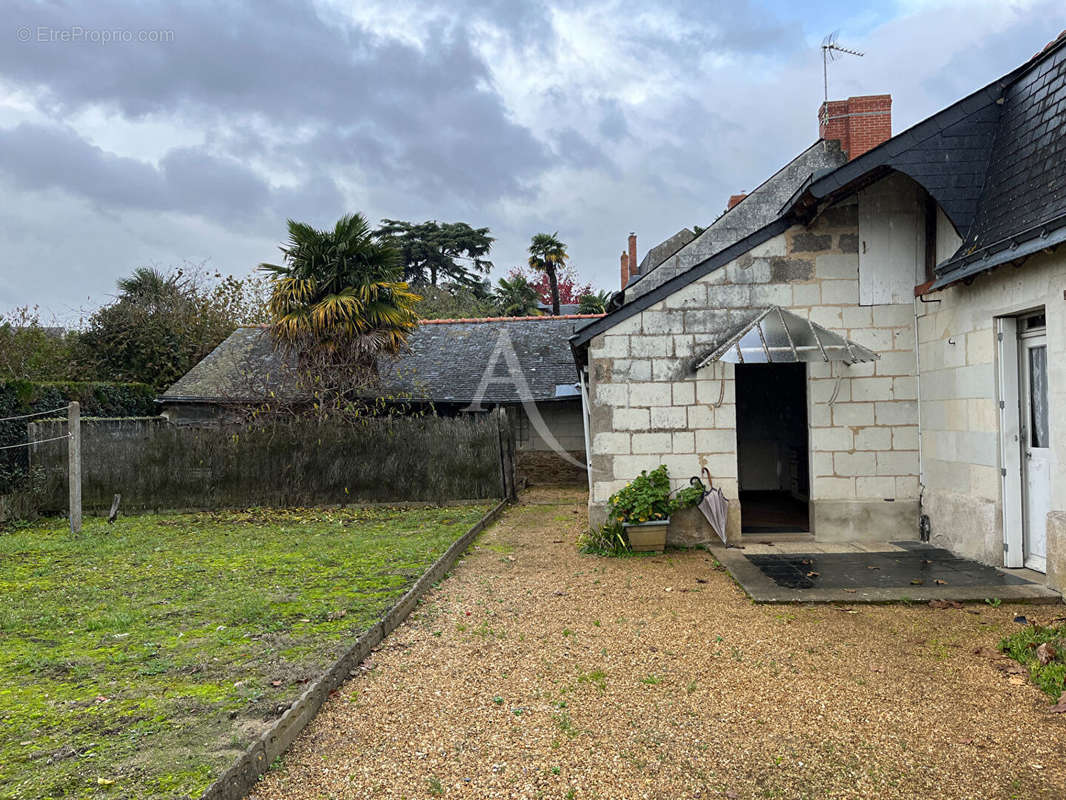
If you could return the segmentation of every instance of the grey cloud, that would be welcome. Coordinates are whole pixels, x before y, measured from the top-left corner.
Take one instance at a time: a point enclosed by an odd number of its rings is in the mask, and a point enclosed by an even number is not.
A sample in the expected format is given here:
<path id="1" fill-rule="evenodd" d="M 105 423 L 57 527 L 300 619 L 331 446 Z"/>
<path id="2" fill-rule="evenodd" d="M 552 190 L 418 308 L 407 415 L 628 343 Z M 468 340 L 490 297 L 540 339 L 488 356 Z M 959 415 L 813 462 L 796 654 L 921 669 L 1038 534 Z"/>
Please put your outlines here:
<path id="1" fill-rule="evenodd" d="M 601 137 L 613 142 L 616 142 L 630 133 L 624 110 L 619 102 L 613 98 L 600 100 L 599 107 L 600 118 L 597 126 L 597 130 Z"/>
<path id="2" fill-rule="evenodd" d="M 452 193 L 466 200 L 493 198 L 521 189 L 523 182 L 547 165 L 547 152 L 531 133 L 509 119 L 500 97 L 490 89 L 491 73 L 470 48 L 467 32 L 458 26 L 420 47 L 372 35 L 355 25 L 322 20 L 309 3 L 284 0 L 235 4 L 100 3 L 75 15 L 70 9 L 21 1 L 9 10 L 8 18 L 33 26 L 174 30 L 173 42 L 102 45 L 79 43 L 32 42 L 0 49 L 0 71 L 16 84 L 31 89 L 56 116 L 96 105 L 117 110 L 129 118 L 163 114 L 198 125 L 231 126 L 242 123 L 285 133 L 296 127 L 320 131 L 349 130 L 359 144 L 347 151 L 358 160 L 349 164 L 375 176 L 404 172 L 414 190 Z M 332 152 L 288 147 L 289 153 L 308 167 Z M 434 178 L 428 172 L 443 162 L 448 169 L 458 162 L 478 169 L 451 169 L 446 182 Z"/>
<path id="3" fill-rule="evenodd" d="M 165 194 L 162 176 L 153 166 L 135 159 L 114 155 L 88 143 L 70 128 L 22 123 L 12 129 L 0 130 L 0 169 L 7 173 L 22 189 L 58 188 L 68 190 L 105 205 L 158 208 L 160 199 Z"/>
<path id="4" fill-rule="evenodd" d="M 578 131 L 571 127 L 567 127 L 553 133 L 553 139 L 557 155 L 566 163 L 580 169 L 593 169 L 602 170 L 609 174 L 617 173 L 617 166 L 602 150 L 594 145 Z"/>
<path id="5" fill-rule="evenodd" d="M 169 211 L 204 217 L 214 222 L 246 224 L 269 215 L 283 219 L 294 207 L 314 212 L 344 213 L 344 200 L 334 181 L 321 175 L 295 188 L 275 189 L 251 169 L 233 158 L 217 156 L 200 148 L 176 148 L 168 151 L 157 166 L 135 159 L 117 156 L 88 143 L 69 128 L 23 123 L 10 130 L 0 130 L 0 170 L 25 190 L 57 188 L 106 208 Z"/>

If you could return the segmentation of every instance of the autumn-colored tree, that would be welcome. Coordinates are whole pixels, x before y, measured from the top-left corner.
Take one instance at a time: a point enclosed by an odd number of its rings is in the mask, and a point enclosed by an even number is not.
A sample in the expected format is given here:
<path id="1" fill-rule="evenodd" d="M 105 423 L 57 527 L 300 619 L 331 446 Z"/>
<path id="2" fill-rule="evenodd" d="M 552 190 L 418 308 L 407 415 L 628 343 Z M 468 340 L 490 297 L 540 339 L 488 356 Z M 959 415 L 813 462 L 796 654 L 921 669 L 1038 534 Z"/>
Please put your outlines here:
<path id="1" fill-rule="evenodd" d="M 594 292 L 592 285 L 588 282 L 582 283 L 575 269 L 569 264 L 556 271 L 556 283 L 560 305 L 580 303 L 582 297 Z M 552 305 L 552 295 L 549 277 L 546 273 L 527 268 L 514 267 L 509 273 L 509 279 L 519 275 L 524 278 L 534 290 L 543 304 Z"/>

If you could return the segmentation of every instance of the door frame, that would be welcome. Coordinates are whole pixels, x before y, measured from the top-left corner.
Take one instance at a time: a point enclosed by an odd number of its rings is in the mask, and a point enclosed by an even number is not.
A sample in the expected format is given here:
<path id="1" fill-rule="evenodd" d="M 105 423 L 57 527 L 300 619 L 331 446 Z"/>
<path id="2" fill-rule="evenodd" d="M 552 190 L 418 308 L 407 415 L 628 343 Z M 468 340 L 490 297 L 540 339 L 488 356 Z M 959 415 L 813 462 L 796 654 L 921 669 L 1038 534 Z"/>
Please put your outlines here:
<path id="1" fill-rule="evenodd" d="M 1019 323 L 1026 318 L 1044 313 L 1042 306 L 995 319 L 998 370 L 1001 495 L 1004 567 L 1023 568 L 1025 560 L 1025 521 L 1022 453 L 1024 446 L 1021 423 L 1023 411 L 1022 400 Z"/>
<path id="2" fill-rule="evenodd" d="M 1031 491 L 1028 468 L 1030 451 L 1037 448 L 1031 447 L 1032 432 L 1031 428 L 1032 400 L 1030 393 L 1031 381 L 1029 351 L 1035 347 L 1044 347 L 1047 354 L 1047 330 L 1046 323 L 1040 327 L 1019 332 L 1018 337 L 1019 364 L 1020 368 L 1019 379 L 1021 406 L 1024 422 L 1020 423 L 1021 435 L 1020 449 L 1022 486 L 1023 544 L 1022 554 L 1024 566 L 1040 572 L 1046 572 L 1046 537 L 1045 541 L 1045 556 L 1030 555 L 1029 544 L 1032 521 L 1029 516 L 1029 495 Z M 1044 317 L 1044 310 L 1034 315 L 1024 315 L 1018 319 L 1022 323 L 1035 316 Z M 1050 397 L 1045 397 L 1045 403 L 1050 402 Z"/>
<path id="3" fill-rule="evenodd" d="M 999 369 L 999 401 L 1002 501 L 1003 553 L 1004 567 L 1021 568 L 1024 563 L 1024 527 L 1020 428 L 1021 404 L 1018 335 L 1018 316 L 996 318 L 996 333 Z"/>

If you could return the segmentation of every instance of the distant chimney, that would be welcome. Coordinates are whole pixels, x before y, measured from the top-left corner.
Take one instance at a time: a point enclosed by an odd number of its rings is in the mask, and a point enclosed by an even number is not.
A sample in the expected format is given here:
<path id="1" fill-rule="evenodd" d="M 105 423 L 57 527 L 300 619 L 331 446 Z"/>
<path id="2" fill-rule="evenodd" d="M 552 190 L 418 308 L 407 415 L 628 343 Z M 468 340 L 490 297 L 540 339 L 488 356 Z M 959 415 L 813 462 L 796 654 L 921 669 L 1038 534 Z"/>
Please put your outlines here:
<path id="1" fill-rule="evenodd" d="M 738 204 L 745 198 L 747 197 L 747 193 L 741 193 L 739 194 L 731 195 L 728 201 L 727 207 L 726 211 L 730 210 Z"/>
<path id="2" fill-rule="evenodd" d="M 891 137 L 891 94 L 852 97 L 846 100 L 830 101 L 823 103 L 819 111 L 819 138 L 825 140 L 838 140 L 849 161 L 876 147 Z"/>
<path id="3" fill-rule="evenodd" d="M 630 276 L 629 263 L 629 258 L 627 253 L 624 250 L 621 254 L 620 262 L 621 282 L 621 288 L 624 289 L 628 282 Z"/>
<path id="4" fill-rule="evenodd" d="M 630 232 L 628 239 L 628 251 L 629 274 L 631 277 L 639 274 L 639 263 L 637 259 L 637 238 L 635 232 Z"/>

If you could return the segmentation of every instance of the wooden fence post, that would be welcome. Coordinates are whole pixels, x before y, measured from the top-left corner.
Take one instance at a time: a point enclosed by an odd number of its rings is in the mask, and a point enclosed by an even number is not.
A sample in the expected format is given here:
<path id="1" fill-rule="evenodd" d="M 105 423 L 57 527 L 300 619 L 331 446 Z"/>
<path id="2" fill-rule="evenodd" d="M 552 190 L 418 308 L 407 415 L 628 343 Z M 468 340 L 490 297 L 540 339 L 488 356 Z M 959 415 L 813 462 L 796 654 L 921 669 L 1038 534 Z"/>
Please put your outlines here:
<path id="1" fill-rule="evenodd" d="M 511 426 L 506 408 L 500 407 L 497 412 L 497 419 L 502 481 L 503 497 L 509 499 L 515 499 L 517 495 L 514 445 Z"/>
<path id="2" fill-rule="evenodd" d="M 80 405 L 76 400 L 68 404 L 68 450 L 69 518 L 71 531 L 74 535 L 80 533 L 82 525 L 82 478 L 80 422 Z"/>

